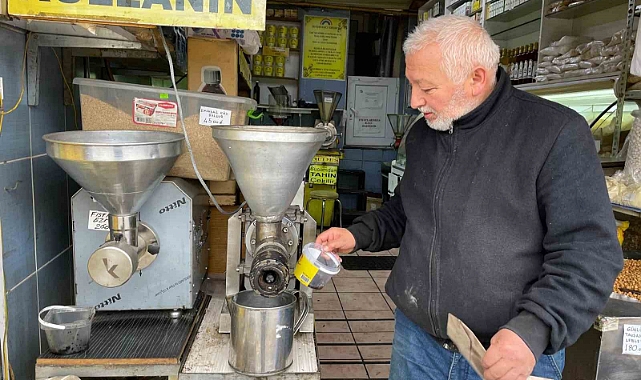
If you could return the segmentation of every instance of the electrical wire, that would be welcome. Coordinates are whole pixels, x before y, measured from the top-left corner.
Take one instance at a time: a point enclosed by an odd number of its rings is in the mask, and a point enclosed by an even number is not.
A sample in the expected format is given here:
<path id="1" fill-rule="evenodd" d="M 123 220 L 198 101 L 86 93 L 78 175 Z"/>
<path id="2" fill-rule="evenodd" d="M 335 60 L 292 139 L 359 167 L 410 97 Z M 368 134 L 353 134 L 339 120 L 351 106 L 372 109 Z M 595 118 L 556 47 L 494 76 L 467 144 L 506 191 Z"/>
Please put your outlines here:
<path id="1" fill-rule="evenodd" d="M 161 40 L 168 60 L 172 84 L 178 107 L 178 112 L 186 143 L 194 170 L 198 179 L 219 212 L 225 215 L 233 215 L 242 209 L 247 202 L 243 202 L 239 207 L 239 208 L 231 212 L 228 212 L 222 209 L 209 189 L 209 188 L 203 179 L 197 167 L 195 159 L 187 132 L 185 125 L 181 102 L 177 87 L 171 54 L 162 31 L 161 27 L 158 27 Z"/>
<path id="2" fill-rule="evenodd" d="M 3 111 L 3 105 L 4 101 L 3 97 L 0 97 L 0 135 L 2 132 L 2 128 L 3 124 L 4 116 L 9 114 L 15 111 L 19 106 L 22 101 L 24 95 L 25 89 L 25 77 L 27 57 L 27 53 L 29 44 L 32 34 L 28 33 L 23 56 L 23 63 L 21 75 L 21 89 L 19 97 L 16 103 L 12 108 L 7 111 Z"/>
<path id="3" fill-rule="evenodd" d="M 63 70 L 61 61 L 55 49 L 52 47 L 51 49 L 53 52 L 57 60 L 59 68 L 60 68 L 61 75 L 65 85 L 70 94 L 73 109 L 74 113 L 74 121 L 75 129 L 78 130 L 77 119 L 77 112 L 74 98 L 74 94 L 72 90 L 72 89 L 68 83 L 64 74 L 64 70 Z"/>

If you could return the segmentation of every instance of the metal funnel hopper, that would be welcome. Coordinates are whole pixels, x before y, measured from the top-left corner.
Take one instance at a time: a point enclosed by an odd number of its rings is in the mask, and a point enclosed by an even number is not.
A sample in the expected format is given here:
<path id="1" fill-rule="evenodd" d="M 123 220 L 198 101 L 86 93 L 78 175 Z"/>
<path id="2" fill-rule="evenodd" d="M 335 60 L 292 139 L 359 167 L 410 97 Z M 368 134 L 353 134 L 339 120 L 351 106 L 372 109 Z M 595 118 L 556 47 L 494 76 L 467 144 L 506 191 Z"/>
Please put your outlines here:
<path id="1" fill-rule="evenodd" d="M 396 137 L 402 137 L 403 135 L 414 119 L 413 115 L 395 114 L 386 114 L 389 120 L 392 127 L 394 133 Z"/>
<path id="2" fill-rule="evenodd" d="M 299 127 L 253 126 L 212 126 L 214 138 L 229 160 L 239 186 L 254 216 L 261 222 L 280 221 L 291 203 L 314 156 L 325 140 L 325 131 L 315 128 Z"/>
<path id="3" fill-rule="evenodd" d="M 155 188 L 170 170 L 181 153 L 184 136 L 178 133 L 146 131 L 71 131 L 44 135 L 47 154 L 112 215 L 129 215 L 138 212 Z"/>
<path id="4" fill-rule="evenodd" d="M 329 123 L 332 119 L 333 115 L 342 96 L 342 94 L 338 92 L 322 90 L 314 90 L 314 94 L 316 99 L 319 110 L 321 121 L 325 124 Z"/>

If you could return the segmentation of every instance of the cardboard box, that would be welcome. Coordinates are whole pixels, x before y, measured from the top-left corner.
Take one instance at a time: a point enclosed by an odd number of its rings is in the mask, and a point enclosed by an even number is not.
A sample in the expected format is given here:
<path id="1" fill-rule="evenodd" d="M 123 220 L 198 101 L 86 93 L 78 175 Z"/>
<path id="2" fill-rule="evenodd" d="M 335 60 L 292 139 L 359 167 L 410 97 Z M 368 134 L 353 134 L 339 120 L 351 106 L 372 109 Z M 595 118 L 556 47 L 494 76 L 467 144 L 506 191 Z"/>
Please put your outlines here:
<path id="1" fill-rule="evenodd" d="M 371 211 L 376 210 L 381 208 L 384 201 L 380 198 L 367 197 L 367 206 L 366 211 Z"/>
<path id="2" fill-rule="evenodd" d="M 216 274 L 225 273 L 226 269 L 227 251 L 227 242 L 228 220 L 230 216 L 222 214 L 214 207 L 212 207 L 209 225 L 209 251 L 208 273 L 211 274 Z M 230 212 L 235 210 L 238 206 L 222 206 L 223 210 Z"/>
<path id="3" fill-rule="evenodd" d="M 237 189 L 235 180 L 230 180 L 226 181 L 209 181 L 208 185 L 210 190 L 212 194 L 235 195 Z"/>
<path id="4" fill-rule="evenodd" d="M 216 200 L 220 206 L 231 206 L 236 205 L 236 195 L 217 195 L 213 194 Z M 210 198 L 209 202 L 210 206 L 214 206 Z"/>
<path id="5" fill-rule="evenodd" d="M 202 82 L 201 76 L 203 66 L 214 66 L 219 68 L 221 73 L 221 82 L 227 94 L 227 95 L 238 96 L 238 77 L 239 57 L 238 52 L 239 46 L 235 40 L 225 40 L 190 37 L 188 40 L 188 90 L 193 91 L 197 91 Z"/>

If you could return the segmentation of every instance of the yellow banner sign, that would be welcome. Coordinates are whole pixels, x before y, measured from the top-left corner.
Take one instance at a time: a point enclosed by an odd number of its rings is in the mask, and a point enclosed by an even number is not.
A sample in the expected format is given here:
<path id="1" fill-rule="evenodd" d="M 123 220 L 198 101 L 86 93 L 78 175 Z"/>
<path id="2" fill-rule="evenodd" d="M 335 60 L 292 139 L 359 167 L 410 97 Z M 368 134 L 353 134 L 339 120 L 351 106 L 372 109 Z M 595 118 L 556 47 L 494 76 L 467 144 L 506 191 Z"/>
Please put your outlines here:
<path id="1" fill-rule="evenodd" d="M 9 14 L 29 18 L 77 21 L 113 24 L 157 25 L 188 27 L 231 29 L 265 30 L 266 0 L 9 0 Z"/>
<path id="2" fill-rule="evenodd" d="M 345 80 L 346 58 L 347 50 L 348 18 L 331 18 L 319 16 L 305 16 L 303 56 L 303 78 L 309 78 L 333 80 Z"/>
<path id="3" fill-rule="evenodd" d="M 313 184 L 317 184 L 332 185 L 336 184 L 337 180 L 338 170 L 338 166 L 316 165 L 311 165 L 309 169 L 309 182 Z"/>
<path id="4" fill-rule="evenodd" d="M 312 164 L 320 164 L 325 163 L 334 164 L 338 165 L 341 157 L 337 156 L 317 155 L 312 159 Z"/>

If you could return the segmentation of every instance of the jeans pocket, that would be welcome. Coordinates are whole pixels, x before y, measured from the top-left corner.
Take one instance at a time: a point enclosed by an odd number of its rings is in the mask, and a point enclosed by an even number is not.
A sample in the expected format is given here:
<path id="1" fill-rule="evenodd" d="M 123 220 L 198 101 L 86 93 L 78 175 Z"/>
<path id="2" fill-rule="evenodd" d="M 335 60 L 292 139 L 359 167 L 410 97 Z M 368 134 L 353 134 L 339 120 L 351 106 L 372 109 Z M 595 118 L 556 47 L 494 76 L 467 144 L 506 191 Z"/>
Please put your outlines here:
<path id="1" fill-rule="evenodd" d="M 558 353 L 554 355 L 546 355 L 549 361 L 551 368 L 552 369 L 555 376 L 555 379 L 560 380 L 562 379 L 562 373 L 564 365 L 564 357 L 563 353 Z"/>

